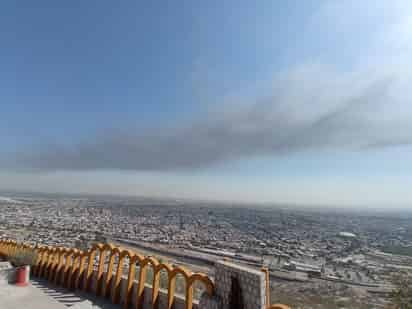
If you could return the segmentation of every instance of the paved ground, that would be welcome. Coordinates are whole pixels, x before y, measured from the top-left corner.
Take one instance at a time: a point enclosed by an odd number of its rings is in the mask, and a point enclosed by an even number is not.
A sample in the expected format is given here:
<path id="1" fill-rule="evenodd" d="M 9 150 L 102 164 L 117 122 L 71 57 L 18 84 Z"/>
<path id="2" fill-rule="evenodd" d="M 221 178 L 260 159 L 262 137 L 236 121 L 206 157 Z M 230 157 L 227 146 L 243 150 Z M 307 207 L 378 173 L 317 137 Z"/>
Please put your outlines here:
<path id="1" fill-rule="evenodd" d="M 6 284 L 0 284 L 0 309 L 65 309 L 69 308 L 76 309 L 117 309 L 121 308 L 120 305 L 112 305 L 108 299 L 94 297 L 92 295 L 76 291 L 70 291 L 67 289 L 55 286 L 50 284 L 44 280 L 32 279 L 30 285 L 26 287 L 18 287 L 14 285 Z"/>
<path id="2" fill-rule="evenodd" d="M 64 305 L 53 298 L 48 296 L 39 289 L 31 285 L 24 287 L 18 287 L 14 285 L 6 284 L 2 284 L 0 287 L 0 309 L 67 309 Z"/>
<path id="3" fill-rule="evenodd" d="M 56 286 L 52 284 L 45 280 L 34 278 L 32 281 L 33 286 L 34 286 L 40 290 L 49 297 L 54 299 L 66 308 L 68 307 L 72 309 L 118 309 L 122 306 L 112 304 L 109 300 L 101 297 L 97 297 L 89 293 L 85 293 L 80 291 L 72 291 L 62 287 Z"/>

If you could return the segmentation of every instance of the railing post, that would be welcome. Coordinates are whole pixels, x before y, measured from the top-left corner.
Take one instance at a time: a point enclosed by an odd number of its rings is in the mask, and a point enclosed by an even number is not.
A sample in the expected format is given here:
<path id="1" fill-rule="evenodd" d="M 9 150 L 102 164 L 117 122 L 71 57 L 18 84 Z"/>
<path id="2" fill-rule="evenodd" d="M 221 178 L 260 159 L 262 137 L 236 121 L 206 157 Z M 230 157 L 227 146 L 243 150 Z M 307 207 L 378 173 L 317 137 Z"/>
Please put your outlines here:
<path id="1" fill-rule="evenodd" d="M 127 283 L 126 292 L 124 304 L 123 308 L 126 309 L 128 309 L 130 305 L 131 302 L 132 304 L 132 294 L 134 281 L 135 277 L 136 265 L 136 261 L 134 257 L 132 257 L 131 259 L 130 257 L 129 268 Z"/>

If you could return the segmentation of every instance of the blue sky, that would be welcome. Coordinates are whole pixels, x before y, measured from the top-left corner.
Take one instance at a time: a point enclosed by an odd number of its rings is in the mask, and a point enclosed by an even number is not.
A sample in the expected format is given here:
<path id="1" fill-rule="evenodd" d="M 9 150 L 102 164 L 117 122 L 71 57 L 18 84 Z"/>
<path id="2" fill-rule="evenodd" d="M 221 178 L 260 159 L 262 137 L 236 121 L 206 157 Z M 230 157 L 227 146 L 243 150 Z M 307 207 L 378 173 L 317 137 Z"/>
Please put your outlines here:
<path id="1" fill-rule="evenodd" d="M 408 207 L 412 202 L 412 195 L 408 194 L 412 165 L 412 115 L 410 83 L 412 72 L 409 56 L 412 49 L 411 5 L 404 1 L 227 1 L 188 1 L 164 2 L 122 1 L 114 5 L 112 1 L 25 1 L 0 3 L 0 10 L 0 189 L 57 192 L 105 193 L 313 205 L 365 207 Z"/>

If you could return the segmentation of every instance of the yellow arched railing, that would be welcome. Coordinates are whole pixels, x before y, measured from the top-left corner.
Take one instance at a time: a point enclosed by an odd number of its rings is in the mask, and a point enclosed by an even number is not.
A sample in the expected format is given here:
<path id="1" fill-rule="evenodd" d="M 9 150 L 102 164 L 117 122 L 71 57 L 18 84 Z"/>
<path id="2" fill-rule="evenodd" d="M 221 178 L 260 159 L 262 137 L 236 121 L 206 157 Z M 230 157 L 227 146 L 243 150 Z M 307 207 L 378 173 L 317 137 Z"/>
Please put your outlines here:
<path id="1" fill-rule="evenodd" d="M 167 309 L 173 308 L 175 298 L 176 276 L 180 275 L 184 278 L 186 287 L 185 296 L 186 309 L 191 309 L 193 304 L 193 287 L 195 282 L 201 282 L 204 286 L 207 293 L 212 296 L 214 292 L 214 284 L 207 275 L 200 273 L 194 273 L 183 267 L 160 262 L 155 257 L 146 257 L 132 251 L 120 248 L 110 244 L 97 244 L 87 251 L 83 251 L 72 248 L 68 248 L 44 246 L 33 246 L 16 242 L 12 240 L 0 239 L 0 255 L 8 258 L 25 253 L 33 253 L 37 256 L 32 269 L 33 275 L 44 278 L 56 284 L 72 289 L 81 289 L 105 297 L 109 297 L 113 303 L 119 303 L 121 298 L 121 282 L 126 259 L 129 261 L 128 266 L 126 292 L 124 296 L 123 309 L 129 308 L 132 302 L 133 292 L 133 285 L 135 281 L 136 266 L 139 266 L 139 276 L 135 301 L 137 309 L 143 307 L 145 285 L 147 278 L 147 271 L 150 267 L 153 273 L 151 298 L 152 307 L 157 308 L 159 295 L 161 271 L 166 271 L 168 280 Z M 118 262 L 116 270 L 114 269 L 116 258 Z M 96 282 L 96 288 L 93 290 L 93 282 Z"/>

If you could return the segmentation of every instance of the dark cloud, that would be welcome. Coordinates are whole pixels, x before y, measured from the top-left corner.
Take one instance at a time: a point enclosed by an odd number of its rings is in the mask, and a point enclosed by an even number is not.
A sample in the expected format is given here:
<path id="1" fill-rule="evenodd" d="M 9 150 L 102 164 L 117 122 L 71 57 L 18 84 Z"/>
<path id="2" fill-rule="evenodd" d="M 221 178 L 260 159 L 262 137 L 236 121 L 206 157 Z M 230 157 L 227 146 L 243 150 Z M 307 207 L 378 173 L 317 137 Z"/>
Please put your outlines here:
<path id="1" fill-rule="evenodd" d="M 389 90 L 392 80 L 386 78 L 367 83 L 363 82 L 361 87 L 355 88 L 356 82 L 343 82 L 321 83 L 325 88 L 319 87 L 319 81 L 299 78 L 285 81 L 276 86 L 276 92 L 273 96 L 249 105 L 225 105 L 225 109 L 214 113 L 194 123 L 173 128 L 160 128 L 137 133 L 111 132 L 97 136 L 92 140 L 73 145 L 57 145 L 44 147 L 15 155 L 16 166 L 21 167 L 50 170 L 66 169 L 70 170 L 112 169 L 160 171 L 165 170 L 202 168 L 221 162 L 265 155 L 278 155 L 308 150 L 337 149 L 358 149 L 409 144 L 412 140 L 410 136 L 405 136 L 405 130 L 400 131 L 402 123 L 387 123 L 379 108 L 388 104 L 392 104 Z M 306 89 L 299 93 L 299 88 Z"/>

